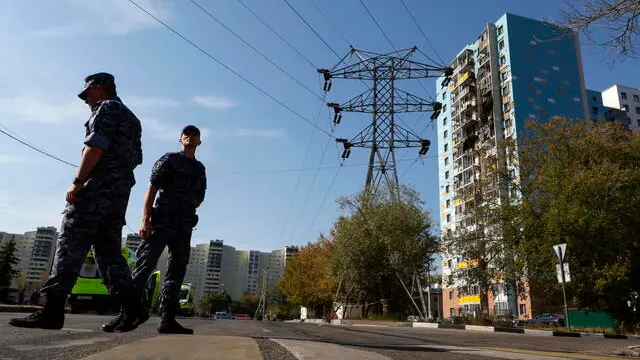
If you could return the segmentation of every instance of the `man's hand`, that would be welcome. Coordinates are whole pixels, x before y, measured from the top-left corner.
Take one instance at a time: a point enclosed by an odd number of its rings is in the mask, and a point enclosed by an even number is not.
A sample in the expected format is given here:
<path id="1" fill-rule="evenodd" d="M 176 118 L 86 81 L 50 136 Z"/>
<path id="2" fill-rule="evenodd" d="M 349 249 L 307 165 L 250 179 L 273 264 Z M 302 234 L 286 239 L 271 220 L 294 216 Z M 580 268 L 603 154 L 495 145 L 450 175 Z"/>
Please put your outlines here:
<path id="1" fill-rule="evenodd" d="M 148 239 L 152 231 L 152 228 L 150 218 L 146 218 L 142 220 L 141 226 L 139 232 L 141 238 L 144 240 Z"/>
<path id="2" fill-rule="evenodd" d="M 66 194 L 66 199 L 67 203 L 72 204 L 76 203 L 77 199 L 77 193 L 82 189 L 83 185 L 81 184 L 73 184 L 68 190 Z"/>

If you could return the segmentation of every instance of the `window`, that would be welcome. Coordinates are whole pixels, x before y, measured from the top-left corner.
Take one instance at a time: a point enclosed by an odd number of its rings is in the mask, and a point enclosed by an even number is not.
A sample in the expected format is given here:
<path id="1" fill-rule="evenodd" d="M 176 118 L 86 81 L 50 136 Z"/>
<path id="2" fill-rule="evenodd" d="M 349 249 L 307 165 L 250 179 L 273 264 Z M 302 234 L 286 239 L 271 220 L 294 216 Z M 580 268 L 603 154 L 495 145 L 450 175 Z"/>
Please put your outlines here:
<path id="1" fill-rule="evenodd" d="M 625 92 L 621 92 L 621 99 L 626 100 L 627 98 L 627 93 Z"/>
<path id="2" fill-rule="evenodd" d="M 449 164 L 449 157 L 446 157 L 444 162 L 445 166 L 448 166 Z"/>
<path id="3" fill-rule="evenodd" d="M 498 27 L 497 30 L 497 35 L 501 35 L 503 32 L 503 27 L 502 25 Z"/>
<path id="4" fill-rule="evenodd" d="M 443 113 L 446 112 L 447 106 L 445 103 L 442 107 L 442 111 Z"/>
<path id="5" fill-rule="evenodd" d="M 519 315 L 525 315 L 527 314 L 526 305 L 527 304 L 520 304 L 519 307 Z"/>
<path id="6" fill-rule="evenodd" d="M 445 192 L 448 193 L 450 192 L 450 185 L 446 185 Z"/>
<path id="7" fill-rule="evenodd" d="M 635 107 L 636 114 L 640 114 L 640 107 Z"/>
<path id="8" fill-rule="evenodd" d="M 450 199 L 447 199 L 446 202 L 446 207 L 449 208 L 451 203 Z"/>
<path id="9" fill-rule="evenodd" d="M 445 130 L 443 136 L 445 138 L 449 137 L 448 136 L 448 130 Z"/>
<path id="10" fill-rule="evenodd" d="M 629 112 L 629 105 L 625 104 L 623 104 L 623 107 L 626 112 Z"/>
<path id="11" fill-rule="evenodd" d="M 599 113 L 599 108 L 597 107 L 592 107 L 592 112 L 594 115 L 598 115 Z"/>
<path id="12" fill-rule="evenodd" d="M 449 179 L 449 171 L 446 171 L 445 174 L 445 179 Z"/>
<path id="13" fill-rule="evenodd" d="M 451 220 L 451 214 L 447 214 L 446 219 L 448 224 Z"/>
<path id="14" fill-rule="evenodd" d="M 501 57 L 500 55 L 499 64 L 500 65 L 504 65 L 506 63 L 506 59 L 504 55 L 502 55 Z"/>
<path id="15" fill-rule="evenodd" d="M 449 293 L 449 300 L 452 300 L 453 298 L 453 290 L 450 290 Z M 452 307 L 450 310 L 451 316 L 454 316 L 454 310 Z"/>
<path id="16" fill-rule="evenodd" d="M 452 261 L 453 260 L 449 259 L 447 261 L 447 267 L 450 268 L 452 267 Z M 453 290 L 451 290 L 451 293 L 453 293 Z"/>
<path id="17" fill-rule="evenodd" d="M 597 97 L 595 96 L 593 96 L 592 99 L 594 102 L 597 102 Z"/>
<path id="18" fill-rule="evenodd" d="M 445 117 L 443 120 L 443 126 L 446 126 L 448 122 L 448 119 Z"/>
<path id="19" fill-rule="evenodd" d="M 446 92 L 443 92 L 442 96 L 442 100 L 445 100 L 446 94 Z"/>
<path id="20" fill-rule="evenodd" d="M 498 49 L 501 50 L 503 49 L 505 45 L 504 43 L 504 39 L 500 39 L 498 43 Z"/>
<path id="21" fill-rule="evenodd" d="M 448 144 L 444 144 L 444 152 L 447 152 L 448 150 Z"/>
<path id="22" fill-rule="evenodd" d="M 640 96 L 638 95 L 633 95 L 633 98 L 634 102 L 640 102 Z"/>

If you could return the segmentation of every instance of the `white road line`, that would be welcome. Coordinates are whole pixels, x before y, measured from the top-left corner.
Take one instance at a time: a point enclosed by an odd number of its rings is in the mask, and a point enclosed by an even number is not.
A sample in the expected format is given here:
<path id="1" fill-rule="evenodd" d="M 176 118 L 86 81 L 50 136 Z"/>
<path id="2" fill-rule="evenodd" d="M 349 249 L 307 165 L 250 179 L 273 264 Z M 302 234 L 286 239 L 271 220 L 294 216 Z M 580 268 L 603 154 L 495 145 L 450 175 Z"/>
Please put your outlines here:
<path id="1" fill-rule="evenodd" d="M 111 340 L 108 338 L 101 337 L 97 338 L 78 339 L 52 342 L 48 344 L 29 344 L 13 345 L 9 345 L 9 348 L 19 351 L 24 351 L 43 350 L 50 349 L 65 348 L 75 346 L 82 346 L 91 345 L 99 342 Z"/>
<path id="2" fill-rule="evenodd" d="M 339 345 L 322 342 L 284 339 L 268 339 L 279 344 L 291 353 L 299 360 L 323 360 L 327 359 L 338 360 L 391 360 L 391 358 L 372 351 L 361 350 Z"/>
<path id="3" fill-rule="evenodd" d="M 273 331 L 263 328 L 262 327 L 262 331 L 266 333 L 269 333 Z"/>
<path id="4" fill-rule="evenodd" d="M 78 332 L 94 332 L 97 330 L 90 329 L 72 328 L 68 328 L 64 327 L 61 331 Z"/>

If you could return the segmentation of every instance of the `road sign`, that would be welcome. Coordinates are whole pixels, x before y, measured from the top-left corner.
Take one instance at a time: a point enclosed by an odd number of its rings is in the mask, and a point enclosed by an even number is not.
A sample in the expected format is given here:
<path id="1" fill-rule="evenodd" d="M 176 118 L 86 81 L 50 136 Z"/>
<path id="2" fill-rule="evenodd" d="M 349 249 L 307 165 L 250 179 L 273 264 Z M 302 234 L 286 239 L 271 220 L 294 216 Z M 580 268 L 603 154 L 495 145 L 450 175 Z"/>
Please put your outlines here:
<path id="1" fill-rule="evenodd" d="M 564 271 L 564 282 L 566 283 L 570 282 L 570 278 L 569 265 L 568 263 L 563 263 Z M 556 264 L 556 268 L 558 283 L 562 283 L 562 272 L 560 266 L 560 264 Z"/>
<path id="2" fill-rule="evenodd" d="M 561 263 L 563 263 L 566 252 L 566 243 L 561 243 L 563 244 L 558 244 L 553 246 L 554 251 L 560 262 Z"/>

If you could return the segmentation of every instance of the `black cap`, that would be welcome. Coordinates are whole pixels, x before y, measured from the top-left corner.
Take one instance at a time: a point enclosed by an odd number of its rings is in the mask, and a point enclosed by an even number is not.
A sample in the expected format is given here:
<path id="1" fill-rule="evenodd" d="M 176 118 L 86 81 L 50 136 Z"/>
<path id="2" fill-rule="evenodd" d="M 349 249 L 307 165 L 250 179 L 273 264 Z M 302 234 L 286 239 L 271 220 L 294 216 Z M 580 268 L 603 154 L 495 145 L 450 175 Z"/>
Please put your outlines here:
<path id="1" fill-rule="evenodd" d="M 83 91 L 78 94 L 78 97 L 83 100 L 86 100 L 86 91 L 91 85 L 98 84 L 111 86 L 115 88 L 115 80 L 113 75 L 105 72 L 101 72 L 94 74 L 90 75 L 85 78 L 85 85 Z"/>
<path id="2" fill-rule="evenodd" d="M 200 136 L 200 131 L 196 126 L 192 125 L 186 125 L 182 130 L 181 135 L 187 133 L 192 133 L 198 135 L 196 136 Z"/>

